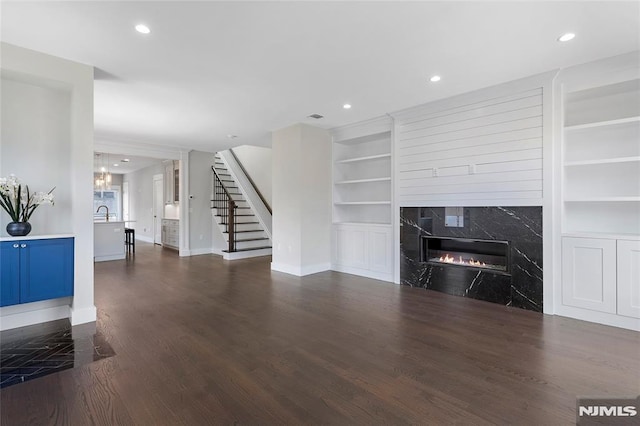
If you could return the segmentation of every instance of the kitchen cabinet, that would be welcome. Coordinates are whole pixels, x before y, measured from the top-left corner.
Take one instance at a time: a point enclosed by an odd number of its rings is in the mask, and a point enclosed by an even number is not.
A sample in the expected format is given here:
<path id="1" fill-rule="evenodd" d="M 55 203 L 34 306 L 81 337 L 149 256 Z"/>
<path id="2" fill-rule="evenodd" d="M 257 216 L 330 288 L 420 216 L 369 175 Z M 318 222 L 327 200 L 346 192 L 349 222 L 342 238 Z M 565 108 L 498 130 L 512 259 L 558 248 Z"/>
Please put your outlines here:
<path id="1" fill-rule="evenodd" d="M 164 177 L 165 183 L 164 182 L 165 192 L 165 204 L 179 203 L 179 160 L 171 160 L 173 161 L 168 161 L 165 165 Z"/>
<path id="2" fill-rule="evenodd" d="M 179 248 L 179 220 L 171 219 L 162 219 L 162 244 L 167 247 L 177 249 Z"/>
<path id="3" fill-rule="evenodd" d="M 0 242 L 0 275 L 1 281 L 0 306 L 5 306 L 64 297 L 73 295 L 74 273 L 74 238 L 56 238 L 54 239 L 31 239 L 7 241 Z"/>

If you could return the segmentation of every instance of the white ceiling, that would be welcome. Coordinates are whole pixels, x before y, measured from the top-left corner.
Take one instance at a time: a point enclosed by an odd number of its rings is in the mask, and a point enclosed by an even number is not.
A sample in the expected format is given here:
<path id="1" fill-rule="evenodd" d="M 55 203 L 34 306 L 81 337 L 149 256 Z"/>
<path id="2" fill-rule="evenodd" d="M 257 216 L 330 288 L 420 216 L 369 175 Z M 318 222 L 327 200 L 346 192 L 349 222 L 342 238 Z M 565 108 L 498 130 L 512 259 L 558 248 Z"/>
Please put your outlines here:
<path id="1" fill-rule="evenodd" d="M 120 154 L 104 153 L 94 153 L 94 172 L 100 172 L 102 167 L 104 167 L 113 174 L 126 174 L 161 163 L 163 160 L 152 158 Z M 127 162 L 120 161 L 124 159 L 128 159 L 130 160 Z"/>
<path id="2" fill-rule="evenodd" d="M 2 2 L 1 37 L 3 41 L 95 66 L 95 131 L 102 140 L 132 141 L 212 151 L 242 144 L 270 145 L 270 131 L 302 121 L 327 128 L 351 123 L 448 96 L 558 68 L 640 49 L 640 2 L 480 2 L 76 2 Z M 558 43 L 556 38 L 569 30 L 578 34 L 572 42 Z M 133 29 L 137 23 L 146 23 L 153 31 L 144 37 Z M 305 118 L 313 112 L 326 116 L 320 121 Z M 443 76 L 438 84 L 428 82 L 433 73 Z M 350 111 L 341 108 L 346 101 L 354 106 Z M 228 134 L 239 135 L 235 140 L 227 139 Z"/>

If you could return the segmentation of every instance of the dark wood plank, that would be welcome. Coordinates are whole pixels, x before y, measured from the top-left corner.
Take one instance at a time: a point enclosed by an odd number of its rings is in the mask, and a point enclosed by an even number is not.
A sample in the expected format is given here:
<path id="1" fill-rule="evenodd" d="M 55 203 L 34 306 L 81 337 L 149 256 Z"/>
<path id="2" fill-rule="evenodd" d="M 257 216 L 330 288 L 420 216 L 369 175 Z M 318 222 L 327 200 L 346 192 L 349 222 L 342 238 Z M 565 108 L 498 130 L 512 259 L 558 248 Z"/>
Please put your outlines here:
<path id="1" fill-rule="evenodd" d="M 302 278 L 270 271 L 270 257 L 227 262 L 216 256 L 178 257 L 176 252 L 141 243 L 130 259 L 96 264 L 96 302 L 99 317 L 97 327 L 117 355 L 100 361 L 0 390 L 0 418 L 3 425 L 40 424 L 152 424 L 156 425 L 245 424 L 572 424 L 575 420 L 576 396 L 634 396 L 640 393 L 640 337 L 639 333 L 406 287 L 330 271 Z"/>

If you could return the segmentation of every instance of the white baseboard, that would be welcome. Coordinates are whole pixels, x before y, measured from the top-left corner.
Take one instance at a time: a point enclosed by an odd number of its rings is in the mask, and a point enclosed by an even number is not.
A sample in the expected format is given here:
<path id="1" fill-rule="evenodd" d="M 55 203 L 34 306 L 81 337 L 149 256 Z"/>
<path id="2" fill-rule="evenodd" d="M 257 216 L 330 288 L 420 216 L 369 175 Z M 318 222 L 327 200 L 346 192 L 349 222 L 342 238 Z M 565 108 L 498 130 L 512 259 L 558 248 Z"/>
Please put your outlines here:
<path id="1" fill-rule="evenodd" d="M 112 261 L 115 260 L 121 260 L 126 258 L 126 254 L 116 254 L 118 255 L 114 255 L 98 256 L 94 257 L 94 262 Z"/>
<path id="2" fill-rule="evenodd" d="M 57 299 L 10 306 L 0 308 L 0 330 L 6 330 L 57 320 L 70 317 L 70 298 Z"/>
<path id="3" fill-rule="evenodd" d="M 95 322 L 97 318 L 97 311 L 96 307 L 92 305 L 88 307 L 82 308 L 75 308 L 71 305 L 70 311 L 71 321 L 71 325 L 73 326 L 86 323 Z"/>
<path id="4" fill-rule="evenodd" d="M 201 248 L 199 249 L 194 249 L 190 250 L 190 256 L 204 255 L 207 254 L 217 254 L 215 253 L 214 253 L 214 249 L 210 248 Z"/>
<path id="5" fill-rule="evenodd" d="M 271 270 L 286 273 L 291 275 L 300 276 L 304 276 L 326 271 L 331 269 L 331 263 L 325 263 L 312 265 L 298 266 L 288 265 L 280 263 L 271 262 Z"/>
<path id="6" fill-rule="evenodd" d="M 613 314 L 566 306 L 563 305 L 556 308 L 555 315 L 606 325 L 636 331 L 640 331 L 640 319 Z"/>
<path id="7" fill-rule="evenodd" d="M 221 252 L 222 255 L 225 260 L 234 260 L 251 258 L 255 257 L 270 256 L 272 253 L 272 248 L 267 249 L 253 250 L 238 252 L 227 253 Z"/>
<path id="8" fill-rule="evenodd" d="M 362 269 L 345 266 L 341 265 L 337 265 L 333 264 L 331 267 L 332 270 L 339 272 L 351 274 L 389 282 L 393 282 L 393 275 L 389 273 L 384 273 Z"/>
<path id="9" fill-rule="evenodd" d="M 138 240 L 143 242 L 152 243 L 153 245 L 154 241 L 153 238 L 136 234 L 135 240 Z"/>

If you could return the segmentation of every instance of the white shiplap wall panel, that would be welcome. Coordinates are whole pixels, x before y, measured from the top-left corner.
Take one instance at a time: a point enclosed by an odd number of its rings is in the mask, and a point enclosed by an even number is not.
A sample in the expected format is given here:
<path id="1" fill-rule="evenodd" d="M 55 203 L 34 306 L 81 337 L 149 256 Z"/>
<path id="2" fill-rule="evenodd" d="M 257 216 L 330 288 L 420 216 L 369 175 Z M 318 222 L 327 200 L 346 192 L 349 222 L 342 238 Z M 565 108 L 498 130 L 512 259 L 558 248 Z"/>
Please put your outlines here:
<path id="1" fill-rule="evenodd" d="M 451 205 L 454 201 L 467 205 L 485 205 L 504 204 L 510 200 L 520 203 L 524 200 L 531 200 L 532 204 L 540 204 L 542 199 L 543 179 L 542 143 L 543 131 L 543 100 L 542 88 L 527 89 L 494 96 L 488 90 L 485 96 L 475 96 L 466 103 L 464 97 L 457 98 L 455 102 L 434 103 L 404 112 L 398 117 L 397 126 L 396 176 L 399 202 L 401 206 L 420 205 Z"/>
<path id="2" fill-rule="evenodd" d="M 486 144 L 460 149 L 443 150 L 401 157 L 399 160 L 399 165 L 409 165 L 413 163 L 423 163 L 429 161 L 457 158 L 461 157 L 478 156 L 486 154 L 502 153 L 507 152 L 534 149 L 538 149 L 540 145 L 539 139 L 525 139 L 527 140 L 512 141 L 493 144 Z"/>
<path id="3" fill-rule="evenodd" d="M 430 127 L 472 119 L 487 116 L 491 116 L 539 106 L 541 103 L 541 94 L 539 90 L 535 90 L 530 93 L 524 94 L 518 94 L 515 98 L 504 101 L 502 97 L 496 104 L 489 104 L 485 102 L 470 105 L 463 108 L 456 108 L 438 113 L 430 114 L 429 118 L 413 119 L 413 121 L 405 120 L 405 124 L 402 129 L 402 132 L 410 132 L 421 128 Z"/>
<path id="4" fill-rule="evenodd" d="M 523 181 L 534 181 L 542 179 L 542 170 L 527 170 L 522 171 L 475 174 L 475 183 L 491 183 Z M 447 185 L 458 184 L 459 179 L 455 176 L 440 176 L 435 178 L 430 174 L 426 174 L 421 177 L 403 179 L 403 188 L 438 186 L 443 186 Z"/>
<path id="5" fill-rule="evenodd" d="M 416 154 L 444 151 L 449 151 L 462 150 L 470 147 L 479 146 L 485 146 L 497 143 L 508 142 L 512 142 L 530 139 L 538 139 L 543 136 L 541 127 L 535 127 L 526 129 L 512 131 L 512 132 L 466 138 L 455 140 L 450 140 L 437 143 L 423 144 L 404 148 L 399 156 L 401 162 L 403 158 L 412 156 Z"/>
<path id="6" fill-rule="evenodd" d="M 402 138 L 406 139 L 445 133 L 465 129 L 471 129 L 483 127 L 495 124 L 505 123 L 519 120 L 526 118 L 540 117 L 542 114 L 541 105 L 534 106 L 496 114 L 484 115 L 473 118 L 458 119 L 453 121 L 437 124 L 429 122 L 430 120 L 425 121 L 422 126 L 409 131 L 404 130 L 400 133 Z"/>
<path id="7" fill-rule="evenodd" d="M 542 124 L 542 116 L 530 117 L 509 121 L 468 128 L 461 126 L 456 130 L 426 134 L 409 138 L 400 136 L 403 145 L 408 147 L 420 145 L 445 142 L 446 141 L 454 141 L 467 138 L 496 135 L 497 134 L 507 133 L 519 130 L 540 127 Z"/>

